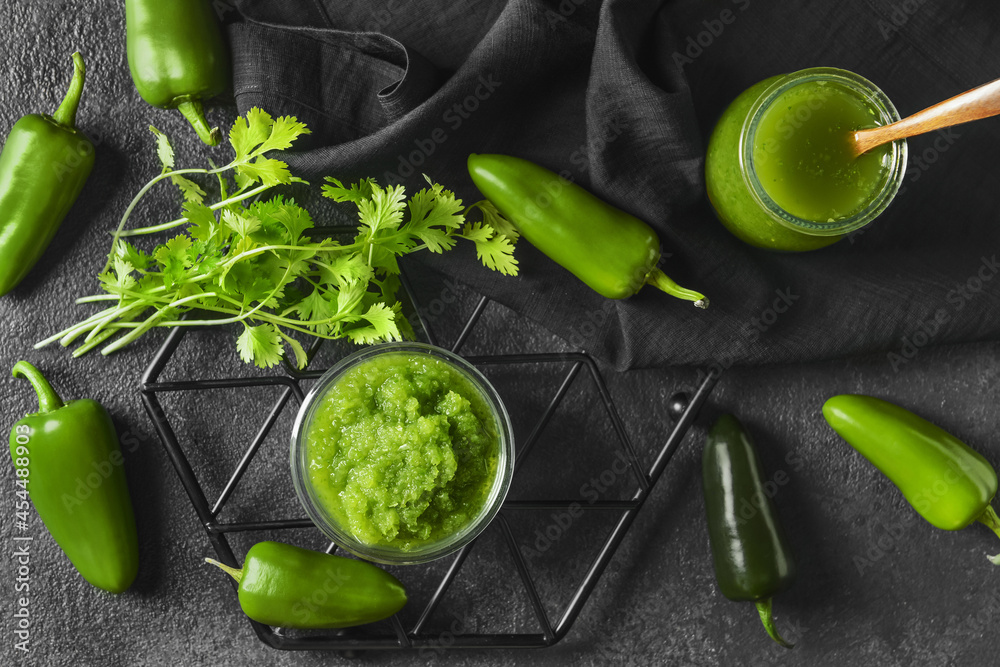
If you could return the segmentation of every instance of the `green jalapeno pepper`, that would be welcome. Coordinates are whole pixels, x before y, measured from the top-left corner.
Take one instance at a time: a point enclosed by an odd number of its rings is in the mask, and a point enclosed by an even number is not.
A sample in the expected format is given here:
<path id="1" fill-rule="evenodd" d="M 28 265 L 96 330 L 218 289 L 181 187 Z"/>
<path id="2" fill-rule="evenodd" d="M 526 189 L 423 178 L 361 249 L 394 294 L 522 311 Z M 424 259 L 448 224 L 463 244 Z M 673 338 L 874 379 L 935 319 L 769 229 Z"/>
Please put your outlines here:
<path id="1" fill-rule="evenodd" d="M 241 570 L 227 566 L 212 559 L 206 561 L 223 569 L 238 582 L 238 597 L 241 608 L 250 619 L 267 625 L 301 629 L 342 628 L 374 622 L 392 616 L 404 606 L 407 600 L 405 589 L 395 577 L 370 563 L 309 550 L 277 542 L 262 542 L 250 547 Z"/>
<path id="2" fill-rule="evenodd" d="M 141 97 L 152 106 L 167 109 L 177 108 L 193 126 L 198 135 L 207 145 L 217 145 L 221 136 L 218 128 L 210 128 L 204 115 L 203 101 L 222 93 L 230 86 L 231 72 L 229 57 L 218 23 L 208 0 L 126 0 L 127 57 L 132 78 Z"/>
<path id="3" fill-rule="evenodd" d="M 14 124 L 0 154 L 0 297 L 13 289 L 39 260 L 80 193 L 92 169 L 94 161 L 94 144 L 74 126 L 84 84 L 85 68 L 80 53 L 73 53 L 74 72 L 70 86 L 64 100 L 53 115 L 32 114 L 23 117 Z"/>
<path id="4" fill-rule="evenodd" d="M 703 489 L 709 534 L 716 578 L 719 589 L 729 600 L 754 602 L 764 627 L 771 638 L 783 647 L 792 648 L 777 632 L 772 617 L 772 597 L 789 587 L 795 579 L 794 559 L 775 507 L 765 487 L 763 468 L 751 438 L 736 418 L 730 415 L 722 415 L 710 429 L 703 454 Z"/>
<path id="5" fill-rule="evenodd" d="M 87 399 L 64 403 L 39 371 L 26 361 L 18 361 L 12 375 L 30 380 L 38 395 L 40 411 L 17 422 L 10 435 L 9 443 L 20 486 L 25 489 L 47 529 L 81 575 L 92 585 L 113 593 L 124 592 L 135 579 L 138 568 L 138 545 L 135 522 L 123 467 L 123 459 L 114 425 L 108 413 L 98 402 Z"/>
<path id="6" fill-rule="evenodd" d="M 990 504 L 998 488 L 997 473 L 985 458 L 952 435 L 934 424 L 899 406 L 884 400 L 864 395 L 838 395 L 829 399 L 823 406 L 823 414 L 830 426 L 846 441 L 872 463 L 898 487 L 911 506 L 932 525 L 945 530 L 960 530 L 975 521 L 981 521 L 1000 536 L 1000 520 Z M 1000 556 L 993 556 L 990 561 L 1000 565 Z"/>
<path id="7" fill-rule="evenodd" d="M 709 302 L 702 294 L 682 287 L 657 268 L 661 255 L 660 242 L 654 230 L 643 221 L 603 201 L 581 187 L 542 167 L 526 160 L 505 155 L 473 154 L 467 159 L 469 172 L 477 188 L 509 219 L 529 242 L 600 294 L 610 299 L 623 299 L 636 293 L 646 284 L 650 284 L 677 298 L 693 301 L 696 306 L 706 308 Z"/>

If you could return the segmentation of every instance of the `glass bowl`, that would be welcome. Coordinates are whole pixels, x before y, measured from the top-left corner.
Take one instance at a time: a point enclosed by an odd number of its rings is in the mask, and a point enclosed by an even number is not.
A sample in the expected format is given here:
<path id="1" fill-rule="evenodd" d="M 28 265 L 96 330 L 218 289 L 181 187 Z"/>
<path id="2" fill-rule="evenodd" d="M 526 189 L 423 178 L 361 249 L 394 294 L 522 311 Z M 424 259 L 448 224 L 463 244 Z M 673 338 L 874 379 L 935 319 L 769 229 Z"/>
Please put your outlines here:
<path id="1" fill-rule="evenodd" d="M 367 560 L 388 564 L 411 564 L 427 562 L 453 553 L 476 538 L 497 514 L 506 496 L 511 482 L 514 459 L 514 444 L 509 416 L 495 388 L 474 366 L 456 354 L 439 347 L 422 343 L 405 342 L 373 345 L 343 358 L 320 378 L 303 403 L 298 413 L 292 432 L 290 458 L 293 481 L 297 496 L 312 521 L 328 538 L 345 550 Z M 339 523 L 330 509 L 324 505 L 310 477 L 310 451 L 309 434 L 325 398 L 336 389 L 338 383 L 347 373 L 372 360 L 386 355 L 404 355 L 408 357 L 427 357 L 442 362 L 480 394 L 483 402 L 489 409 L 497 442 L 497 462 L 495 474 L 487 496 L 478 514 L 458 529 L 433 541 L 423 542 L 406 549 L 390 544 L 372 544 L 360 539 Z"/>

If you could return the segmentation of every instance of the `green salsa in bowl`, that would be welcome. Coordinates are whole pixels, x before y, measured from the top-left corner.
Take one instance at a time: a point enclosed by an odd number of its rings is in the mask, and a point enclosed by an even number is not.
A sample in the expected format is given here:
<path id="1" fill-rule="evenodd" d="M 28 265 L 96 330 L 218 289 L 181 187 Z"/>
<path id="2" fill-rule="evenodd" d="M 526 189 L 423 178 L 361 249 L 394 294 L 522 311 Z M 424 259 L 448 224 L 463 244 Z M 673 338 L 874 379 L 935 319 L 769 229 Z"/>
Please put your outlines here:
<path id="1" fill-rule="evenodd" d="M 474 539 L 496 515 L 509 489 L 513 467 L 513 442 L 509 417 L 496 391 L 475 367 L 448 350 L 420 343 L 389 343 L 369 347 L 343 359 L 320 378 L 300 409 L 292 435 L 291 464 L 296 493 L 313 522 L 333 541 L 351 553 L 375 562 L 400 564 L 425 562 L 450 554 Z"/>

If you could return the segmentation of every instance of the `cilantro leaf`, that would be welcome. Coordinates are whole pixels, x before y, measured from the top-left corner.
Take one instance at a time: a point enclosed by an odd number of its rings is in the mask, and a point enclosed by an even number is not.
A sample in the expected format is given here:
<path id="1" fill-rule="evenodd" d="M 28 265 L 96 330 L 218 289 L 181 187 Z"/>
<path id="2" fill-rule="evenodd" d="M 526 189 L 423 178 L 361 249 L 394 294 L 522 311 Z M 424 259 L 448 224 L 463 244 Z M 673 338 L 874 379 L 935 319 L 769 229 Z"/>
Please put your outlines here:
<path id="1" fill-rule="evenodd" d="M 400 185 L 382 188 L 372 182 L 371 197 L 357 202 L 359 213 L 359 220 L 361 225 L 369 228 L 371 234 L 383 230 L 393 230 L 397 229 L 403 217 L 405 193 L 404 187 Z"/>
<path id="2" fill-rule="evenodd" d="M 184 216 L 188 221 L 189 226 L 188 233 L 193 239 L 207 242 L 216 236 L 218 229 L 218 222 L 213 212 L 201 202 L 187 201 L 183 208 Z"/>
<path id="3" fill-rule="evenodd" d="M 124 291 L 133 289 L 136 285 L 136 281 L 132 274 L 134 268 L 131 263 L 120 257 L 115 257 L 113 264 L 113 270 L 102 274 L 99 278 L 105 290 L 110 293 L 124 296 Z"/>
<path id="4" fill-rule="evenodd" d="M 399 330 L 395 322 L 396 312 L 384 303 L 379 302 L 374 304 L 364 313 L 363 318 L 370 325 L 349 330 L 345 332 L 354 343 L 369 344 L 381 341 L 393 341 L 400 340 Z"/>
<path id="5" fill-rule="evenodd" d="M 326 197 L 338 202 L 351 202 L 358 204 L 371 198 L 372 194 L 373 179 L 363 179 L 346 189 L 338 179 L 331 177 L 324 178 L 329 184 L 322 186 L 322 194 Z"/>
<path id="6" fill-rule="evenodd" d="M 185 201 L 202 204 L 207 193 L 197 183 L 181 175 L 172 175 L 171 180 L 176 187 L 180 190 Z"/>
<path id="7" fill-rule="evenodd" d="M 153 259 L 160 265 L 165 285 L 169 286 L 179 281 L 182 277 L 185 270 L 193 265 L 193 260 L 189 252 L 192 244 L 191 238 L 185 235 L 178 235 L 157 248 L 153 254 Z"/>
<path id="8" fill-rule="evenodd" d="M 270 151 L 288 149 L 299 136 L 310 132 L 306 126 L 293 117 L 280 117 L 276 120 L 262 110 L 254 106 L 245 116 L 237 119 L 230 133 L 230 141 L 236 153 L 236 159 L 233 163 L 236 171 L 236 182 L 241 191 L 258 182 L 267 187 L 294 182 L 305 182 L 292 176 L 284 162 L 263 156 Z"/>
<path id="9" fill-rule="evenodd" d="M 270 187 L 277 185 L 290 183 L 294 180 L 289 171 L 286 163 L 275 159 L 263 157 L 258 157 L 253 161 L 236 166 L 238 184 L 242 176 L 243 181 L 240 188 L 244 188 L 252 184 L 258 182 Z"/>
<path id="10" fill-rule="evenodd" d="M 309 324 L 310 328 L 314 328 L 318 333 L 323 334 L 330 332 L 334 327 L 333 323 L 324 321 L 333 317 L 337 307 L 336 303 L 331 301 L 327 295 L 321 289 L 315 289 L 300 301 L 295 309 L 301 320 L 318 324 Z"/>
<path id="11" fill-rule="evenodd" d="M 270 128 L 270 135 L 265 139 L 256 151 L 262 153 L 274 150 L 285 150 L 291 147 L 293 143 L 299 136 L 312 133 L 304 123 L 299 122 L 295 117 L 283 116 L 274 120 Z"/>
<path id="12" fill-rule="evenodd" d="M 455 244 L 455 239 L 448 233 L 461 227 L 464 220 L 462 201 L 456 199 L 453 193 L 438 186 L 422 190 L 413 195 L 408 202 L 409 218 L 403 229 L 421 240 L 431 252 L 438 253 L 451 249 Z"/>
<path id="13" fill-rule="evenodd" d="M 512 222 L 502 215 L 493 203 L 488 200 L 482 200 L 469 207 L 470 209 L 475 208 L 479 210 L 483 217 L 483 224 L 494 229 L 498 233 L 508 238 L 512 243 L 516 243 L 520 236 L 519 232 Z"/>
<path id="14" fill-rule="evenodd" d="M 279 364 L 283 356 L 282 339 L 281 334 L 273 324 L 267 323 L 256 326 L 251 326 L 244 324 L 244 330 L 237 340 L 237 349 L 243 362 L 252 363 L 261 368 L 269 368 Z"/>
<path id="15" fill-rule="evenodd" d="M 361 300 L 367 291 L 367 284 L 355 283 L 346 286 L 339 290 L 337 301 L 337 314 L 346 315 L 350 315 L 359 309 L 361 304 Z"/>
<path id="16" fill-rule="evenodd" d="M 303 369 L 308 365 L 308 356 L 301 343 L 297 340 L 283 333 L 279 328 L 279 333 L 281 337 L 289 346 L 292 350 L 296 360 L 296 368 Z"/>
<path id="17" fill-rule="evenodd" d="M 371 267 L 367 264 L 366 257 L 356 253 L 341 253 L 330 261 L 319 265 L 320 276 L 323 284 L 338 287 L 359 282 L 367 282 L 372 278 L 373 274 Z"/>
<path id="18" fill-rule="evenodd" d="M 506 275 L 515 276 L 518 271 L 518 261 L 513 257 L 514 245 L 506 236 L 493 232 L 488 239 L 482 239 L 484 229 L 479 222 L 474 225 L 467 225 L 463 232 L 463 236 L 475 243 L 478 258 L 482 261 L 485 266 Z"/>
<path id="19" fill-rule="evenodd" d="M 307 211 L 299 206 L 297 206 L 293 200 L 289 200 L 288 202 L 273 212 L 272 217 L 284 227 L 287 232 L 286 240 L 293 245 L 297 244 L 300 240 L 303 233 L 314 226 L 313 220 Z"/>
<path id="20" fill-rule="evenodd" d="M 261 228 L 261 222 L 257 217 L 250 215 L 242 214 L 232 210 L 224 210 L 221 217 L 222 222 L 227 228 L 231 230 L 242 239 L 249 236 Z"/>
<path id="21" fill-rule="evenodd" d="M 173 170 L 175 163 L 175 156 L 174 151 L 167 135 L 162 132 L 150 124 L 149 129 L 154 135 L 157 143 L 157 156 L 165 172 Z"/>
<path id="22" fill-rule="evenodd" d="M 484 225 L 481 221 L 474 223 L 467 223 L 463 229 L 462 233 L 462 237 L 475 243 L 484 243 L 490 240 L 494 233 L 493 229 Z"/>
<path id="23" fill-rule="evenodd" d="M 121 259 L 131 265 L 135 271 L 144 272 L 147 270 L 151 261 L 151 257 L 143 251 L 139 250 L 129 243 L 120 239 L 116 245 L 115 250 L 115 257 Z"/>
<path id="24" fill-rule="evenodd" d="M 157 144 L 157 156 L 163 168 L 162 173 L 169 173 L 174 170 L 175 162 L 175 153 L 167 135 L 150 124 L 149 129 L 154 134 Z M 195 182 L 182 175 L 171 175 L 171 180 L 180 190 L 185 200 L 202 203 L 207 193 Z"/>
<path id="25" fill-rule="evenodd" d="M 268 113 L 254 106 L 247 112 L 246 116 L 237 118 L 230 133 L 230 141 L 236 153 L 236 162 L 247 159 L 257 147 L 266 141 L 270 135 L 274 121 Z"/>

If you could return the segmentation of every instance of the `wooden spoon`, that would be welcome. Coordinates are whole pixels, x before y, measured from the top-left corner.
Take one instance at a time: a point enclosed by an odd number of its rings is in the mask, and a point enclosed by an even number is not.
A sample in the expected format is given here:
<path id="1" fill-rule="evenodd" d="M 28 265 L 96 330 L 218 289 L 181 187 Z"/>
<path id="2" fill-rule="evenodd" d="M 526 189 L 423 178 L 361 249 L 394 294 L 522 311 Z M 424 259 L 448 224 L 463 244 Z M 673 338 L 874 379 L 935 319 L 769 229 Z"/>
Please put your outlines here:
<path id="1" fill-rule="evenodd" d="M 889 125 L 857 131 L 852 136 L 852 147 L 855 158 L 878 146 L 892 141 L 925 133 L 935 130 L 993 116 L 1000 114 L 1000 78 L 958 95 Z"/>

